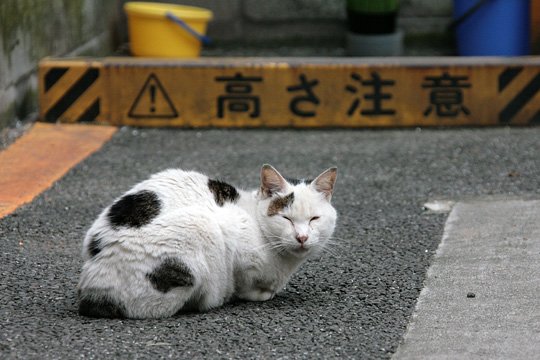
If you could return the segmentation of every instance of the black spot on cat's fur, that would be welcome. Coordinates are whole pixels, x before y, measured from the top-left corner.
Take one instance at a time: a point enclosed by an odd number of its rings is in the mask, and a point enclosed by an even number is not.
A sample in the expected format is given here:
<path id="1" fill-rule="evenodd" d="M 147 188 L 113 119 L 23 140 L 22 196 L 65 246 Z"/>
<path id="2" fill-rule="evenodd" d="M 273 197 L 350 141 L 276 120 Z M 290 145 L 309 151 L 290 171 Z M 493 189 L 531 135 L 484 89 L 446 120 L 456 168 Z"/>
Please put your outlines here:
<path id="1" fill-rule="evenodd" d="M 192 286 L 194 281 L 192 273 L 186 265 L 179 260 L 172 258 L 167 258 L 156 268 L 150 273 L 146 275 L 153 287 L 157 290 L 164 293 L 168 292 L 171 289 L 177 287 L 183 287 Z"/>
<path id="2" fill-rule="evenodd" d="M 220 206 L 224 206 L 225 202 L 230 202 L 234 203 L 239 199 L 239 194 L 235 187 L 224 182 L 218 180 L 208 179 L 208 187 L 213 194 L 215 202 Z"/>
<path id="3" fill-rule="evenodd" d="M 83 292 L 79 292 L 80 301 L 79 304 L 79 315 L 96 318 L 125 318 L 125 308 L 120 304 L 112 299 L 107 293 L 102 290 L 94 289 L 96 290 L 86 290 Z"/>
<path id="4" fill-rule="evenodd" d="M 112 205 L 108 213 L 108 217 L 110 222 L 113 227 L 118 227 L 122 226 L 138 228 L 149 223 L 159 214 L 161 207 L 161 203 L 157 195 L 151 191 L 144 190 L 137 193 L 124 196 Z"/>
<path id="5" fill-rule="evenodd" d="M 304 183 L 308 185 L 314 180 L 310 179 L 301 179 L 289 178 L 285 178 L 285 179 L 289 184 L 297 186 L 295 185 L 298 185 Z"/>
<path id="6" fill-rule="evenodd" d="M 91 256 L 92 257 L 96 256 L 102 250 L 101 245 L 101 239 L 94 235 L 90 241 L 90 242 L 88 245 L 88 251 Z"/>
<path id="7" fill-rule="evenodd" d="M 283 197 L 278 197 L 272 200 L 268 208 L 267 213 L 268 216 L 272 216 L 276 215 L 282 210 L 286 207 L 291 205 L 293 203 L 294 199 L 294 193 L 291 193 Z"/>

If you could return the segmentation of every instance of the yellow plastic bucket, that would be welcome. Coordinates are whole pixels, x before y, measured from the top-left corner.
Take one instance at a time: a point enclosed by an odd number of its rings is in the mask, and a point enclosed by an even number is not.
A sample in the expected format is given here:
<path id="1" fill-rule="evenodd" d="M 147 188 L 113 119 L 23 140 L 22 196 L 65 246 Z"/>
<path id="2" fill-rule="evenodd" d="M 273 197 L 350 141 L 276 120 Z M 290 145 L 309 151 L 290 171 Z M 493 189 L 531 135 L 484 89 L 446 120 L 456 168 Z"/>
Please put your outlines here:
<path id="1" fill-rule="evenodd" d="M 201 49 L 201 42 L 206 39 L 205 35 L 208 21 L 212 20 L 212 11 L 203 8 L 160 3 L 138 2 L 127 2 L 124 6 L 128 19 L 128 25 L 130 41 L 130 48 L 133 55 L 151 57 L 199 57 Z"/>

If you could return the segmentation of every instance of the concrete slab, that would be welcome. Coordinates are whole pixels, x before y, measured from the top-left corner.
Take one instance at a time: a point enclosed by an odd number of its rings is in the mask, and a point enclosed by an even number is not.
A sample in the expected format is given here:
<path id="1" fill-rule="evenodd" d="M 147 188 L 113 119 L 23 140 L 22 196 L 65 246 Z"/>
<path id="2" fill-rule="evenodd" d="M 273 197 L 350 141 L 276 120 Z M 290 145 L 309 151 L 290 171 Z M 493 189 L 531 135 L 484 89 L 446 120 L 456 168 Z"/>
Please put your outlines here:
<path id="1" fill-rule="evenodd" d="M 437 251 L 434 262 L 428 270 L 426 282 L 418 301 L 416 309 L 403 341 L 393 359 L 530 359 L 537 358 L 540 347 L 540 201 L 516 201 L 457 203 L 447 221 L 443 239 Z"/>

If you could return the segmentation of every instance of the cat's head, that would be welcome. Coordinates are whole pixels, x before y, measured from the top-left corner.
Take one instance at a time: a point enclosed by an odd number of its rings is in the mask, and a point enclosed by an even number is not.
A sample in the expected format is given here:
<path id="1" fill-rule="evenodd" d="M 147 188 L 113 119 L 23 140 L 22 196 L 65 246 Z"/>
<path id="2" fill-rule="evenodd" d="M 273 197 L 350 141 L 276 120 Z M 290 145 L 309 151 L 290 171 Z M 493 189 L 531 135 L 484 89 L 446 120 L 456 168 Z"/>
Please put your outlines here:
<path id="1" fill-rule="evenodd" d="M 337 168 L 329 168 L 313 180 L 304 180 L 286 179 L 275 169 L 269 165 L 263 165 L 261 172 L 261 184 L 258 194 L 259 199 L 258 210 L 259 223 L 264 234 L 268 240 L 271 247 L 280 253 L 301 258 L 320 251 L 326 246 L 334 230 L 337 214 L 331 203 L 337 172 Z"/>

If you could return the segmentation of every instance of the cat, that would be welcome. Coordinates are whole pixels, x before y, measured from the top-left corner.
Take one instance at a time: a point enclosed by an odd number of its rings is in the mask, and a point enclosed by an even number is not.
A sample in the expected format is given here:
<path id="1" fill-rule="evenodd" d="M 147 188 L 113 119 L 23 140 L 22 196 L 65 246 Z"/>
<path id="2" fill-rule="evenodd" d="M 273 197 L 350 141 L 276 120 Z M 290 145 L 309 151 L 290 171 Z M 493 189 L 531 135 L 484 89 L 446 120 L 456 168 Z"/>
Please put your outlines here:
<path id="1" fill-rule="evenodd" d="M 261 167 L 259 189 L 252 191 L 240 190 L 222 181 L 212 179 L 198 172 L 175 169 L 165 170 L 136 185 L 102 211 L 88 231 L 83 242 L 83 265 L 78 286 L 79 314 L 83 316 L 109 318 L 163 318 L 177 314 L 180 310 L 205 311 L 222 305 L 233 298 L 254 301 L 267 301 L 284 288 L 290 277 L 308 257 L 321 252 L 332 237 L 338 215 L 331 203 L 337 172 L 335 167 L 326 170 L 313 180 L 285 179 L 275 168 L 266 164 Z"/>

